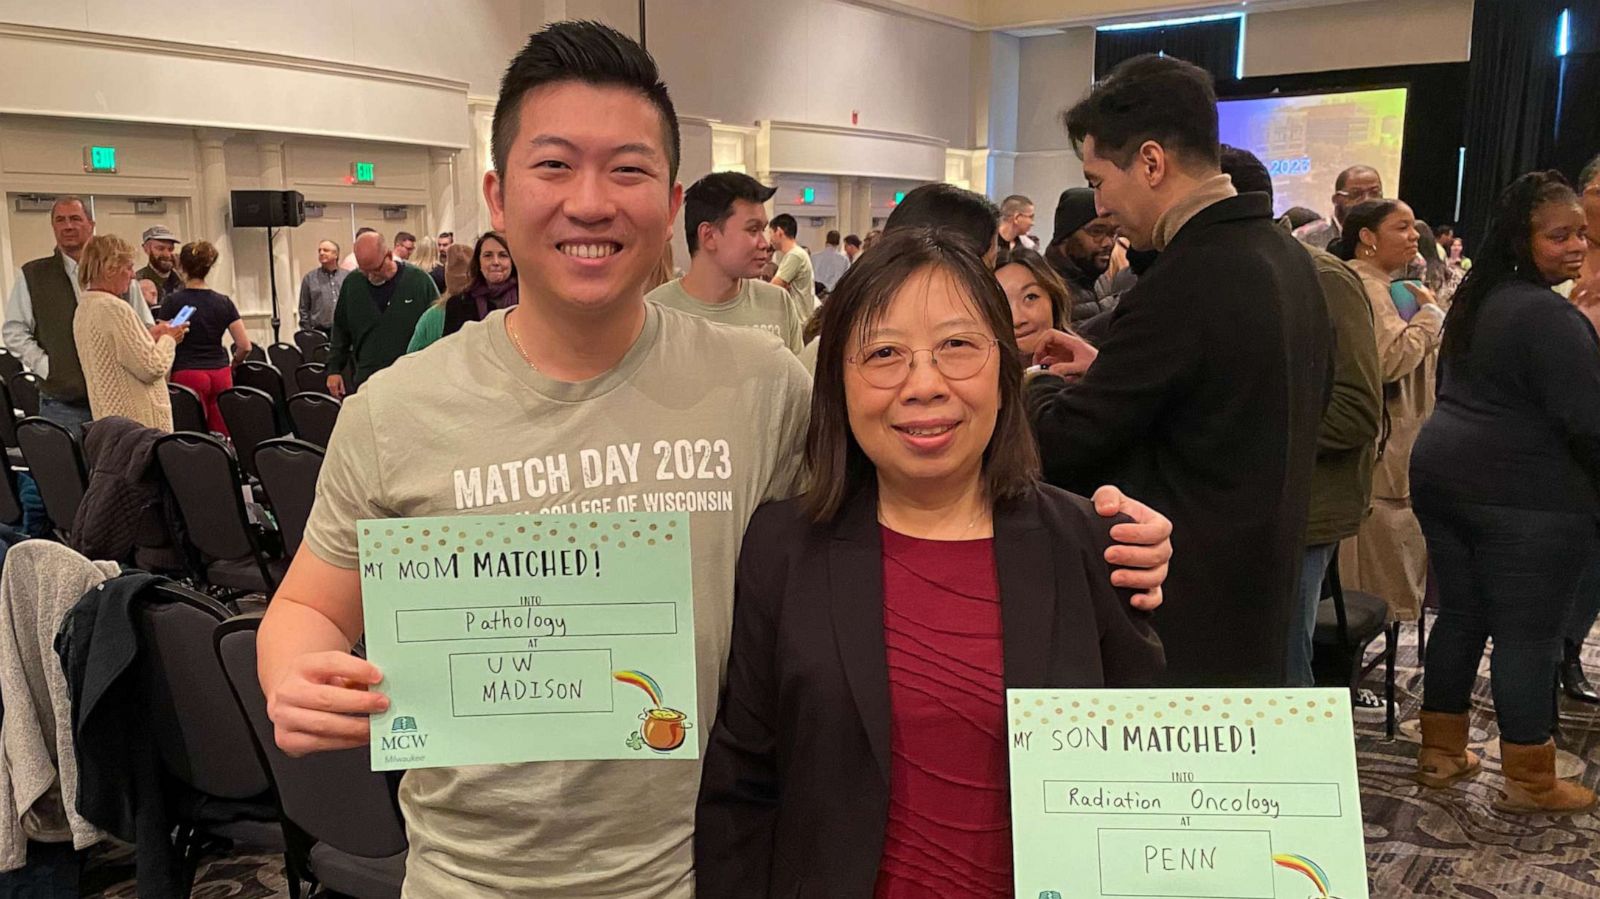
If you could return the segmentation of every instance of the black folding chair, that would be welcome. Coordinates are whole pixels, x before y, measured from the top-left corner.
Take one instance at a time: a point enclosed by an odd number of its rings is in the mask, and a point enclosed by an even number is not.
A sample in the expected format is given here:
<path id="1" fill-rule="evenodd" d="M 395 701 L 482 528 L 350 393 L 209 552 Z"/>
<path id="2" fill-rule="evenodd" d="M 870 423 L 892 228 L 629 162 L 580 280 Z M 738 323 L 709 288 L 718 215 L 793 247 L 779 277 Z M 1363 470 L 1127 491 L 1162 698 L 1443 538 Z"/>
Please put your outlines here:
<path id="1" fill-rule="evenodd" d="M 197 796 L 169 803 L 175 817 L 177 847 L 183 856 L 185 877 L 192 884 L 205 836 L 217 837 L 262 850 L 280 850 L 283 844 L 270 777 L 255 746 L 252 728 L 230 687 L 216 652 L 216 629 L 233 614 L 227 607 L 204 595 L 167 582 L 150 587 L 134 608 L 140 647 L 136 657 L 141 672 L 143 721 L 155 736 L 160 763 L 169 779 Z"/>
<path id="2" fill-rule="evenodd" d="M 19 358 L 4 348 L 0 348 L 0 382 L 8 382 L 11 378 L 25 370 L 24 366 Z"/>
<path id="3" fill-rule="evenodd" d="M 272 776 L 282 812 L 289 896 L 299 899 L 302 879 L 337 894 L 369 899 L 399 899 L 408 847 L 403 822 L 388 777 L 371 770 L 370 753 L 365 747 L 290 757 L 278 748 L 257 672 L 256 639 L 260 616 L 238 616 L 218 626 L 215 632 L 216 651 L 233 692 L 253 730 L 255 744 Z"/>
<path id="4" fill-rule="evenodd" d="M 324 455 L 323 448 L 306 441 L 292 438 L 277 438 L 263 442 L 257 447 L 255 460 L 264 492 L 274 511 L 283 540 L 285 557 L 291 559 L 299 547 L 315 498 L 316 485 Z"/>
<path id="5" fill-rule="evenodd" d="M 307 356 L 308 361 L 326 364 L 331 352 L 331 345 L 324 344 L 313 348 Z"/>
<path id="6" fill-rule="evenodd" d="M 309 358 L 314 348 L 321 346 L 328 346 L 329 338 L 327 334 L 319 330 L 302 328 L 295 333 L 293 337 L 294 344 L 301 352 L 303 357 Z"/>
<path id="7" fill-rule="evenodd" d="M 197 583 L 238 591 L 272 595 L 287 569 L 287 562 L 268 553 L 262 527 L 253 521 L 244 497 L 239 467 L 226 445 L 211 435 L 181 432 L 161 437 L 154 446 L 162 474 L 177 503 L 194 561 L 193 573 Z"/>
<path id="8" fill-rule="evenodd" d="M 234 368 L 233 376 L 235 386 L 252 387 L 267 393 L 272 400 L 277 420 L 277 428 L 280 433 L 286 431 L 288 427 L 286 400 L 288 395 L 283 375 L 272 363 L 247 360 Z"/>
<path id="9" fill-rule="evenodd" d="M 0 522 L 14 525 L 20 523 L 23 517 L 23 511 L 20 498 L 17 478 L 7 453 L 0 451 Z"/>
<path id="10" fill-rule="evenodd" d="M 193 389 L 177 383 L 169 382 L 168 389 L 173 421 L 174 431 L 189 431 L 201 433 L 209 433 L 209 429 L 203 403 L 199 395 Z"/>
<path id="11" fill-rule="evenodd" d="M 88 475 L 82 448 L 78 440 L 63 425 L 38 417 L 28 417 L 17 426 L 18 441 L 30 473 L 37 486 L 47 513 L 59 534 L 65 536 L 70 534 L 79 505 L 87 488 Z"/>
<path id="12" fill-rule="evenodd" d="M 260 343 L 252 343 L 251 350 L 246 353 L 245 357 L 245 361 L 253 361 L 267 363 L 269 359 L 265 350 Z M 236 348 L 233 344 L 228 345 L 228 354 L 230 359 L 234 357 Z"/>
<path id="13" fill-rule="evenodd" d="M 295 371 L 297 393 L 321 393 L 326 394 L 328 390 L 326 382 L 327 372 L 325 363 L 320 362 L 308 362 L 299 366 Z"/>
<path id="14" fill-rule="evenodd" d="M 24 417 L 38 416 L 40 407 L 40 392 L 41 379 L 31 372 L 22 372 L 7 379 L 12 401 Z"/>
<path id="15" fill-rule="evenodd" d="M 325 393 L 317 392 L 305 392 L 294 395 L 289 401 L 289 412 L 296 437 L 325 448 L 333 432 L 341 406 L 341 401 Z"/>
<path id="16" fill-rule="evenodd" d="M 248 386 L 235 386 L 218 395 L 218 406 L 245 473 L 252 477 L 258 476 L 254 465 L 255 448 L 262 442 L 282 435 L 273 398 L 264 391 Z"/>
<path id="17" fill-rule="evenodd" d="M 1391 620 L 1389 603 L 1374 594 L 1342 588 L 1338 566 L 1338 552 L 1335 548 L 1324 583 L 1313 639 L 1313 662 L 1315 667 L 1327 673 L 1328 679 L 1345 684 L 1355 693 L 1366 674 L 1381 664 L 1385 665 L 1386 738 L 1393 741 L 1396 727 L 1395 668 L 1401 622 Z M 1365 662 L 1366 648 L 1380 637 L 1385 637 L 1385 649 L 1370 662 Z"/>
<path id="18" fill-rule="evenodd" d="M 297 369 L 305 361 L 302 351 L 294 344 L 279 342 L 270 345 L 267 350 L 270 363 L 277 369 L 284 381 L 285 396 L 298 392 L 293 381 Z"/>
<path id="19" fill-rule="evenodd" d="M 13 448 L 17 446 L 16 427 L 18 419 L 7 382 L 0 379 L 0 442 L 4 447 Z"/>

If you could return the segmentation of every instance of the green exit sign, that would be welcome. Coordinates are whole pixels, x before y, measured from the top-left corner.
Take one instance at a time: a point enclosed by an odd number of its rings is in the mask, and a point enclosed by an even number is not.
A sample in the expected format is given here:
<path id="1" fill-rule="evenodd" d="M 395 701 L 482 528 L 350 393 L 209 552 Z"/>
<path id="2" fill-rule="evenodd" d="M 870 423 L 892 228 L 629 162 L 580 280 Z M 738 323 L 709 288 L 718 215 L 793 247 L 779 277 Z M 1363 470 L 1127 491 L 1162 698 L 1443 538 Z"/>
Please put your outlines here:
<path id="1" fill-rule="evenodd" d="M 803 204 L 815 204 L 815 188 L 807 187 L 803 189 L 802 200 Z"/>
<path id="2" fill-rule="evenodd" d="M 894 196 L 894 203 L 897 205 L 904 201 L 906 194 L 904 191 L 897 191 Z"/>
<path id="3" fill-rule="evenodd" d="M 117 172 L 116 148 L 111 146 L 90 146 L 85 148 L 85 171 L 92 173 L 113 173 Z"/>
<path id="4" fill-rule="evenodd" d="M 362 162 L 358 161 L 353 163 L 353 179 L 355 183 L 366 184 L 371 184 L 375 182 L 375 165 L 371 162 Z"/>

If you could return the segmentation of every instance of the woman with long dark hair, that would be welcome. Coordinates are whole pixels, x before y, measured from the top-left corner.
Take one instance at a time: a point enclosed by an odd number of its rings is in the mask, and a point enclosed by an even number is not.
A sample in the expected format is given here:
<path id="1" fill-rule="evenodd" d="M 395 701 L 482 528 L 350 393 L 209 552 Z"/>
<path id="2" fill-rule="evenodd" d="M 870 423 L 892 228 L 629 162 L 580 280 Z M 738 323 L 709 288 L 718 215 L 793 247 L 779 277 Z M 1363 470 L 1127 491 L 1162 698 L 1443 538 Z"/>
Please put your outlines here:
<path id="1" fill-rule="evenodd" d="M 1584 562 L 1595 553 L 1600 502 L 1600 342 L 1592 325 L 1551 288 L 1578 275 L 1586 255 L 1586 225 L 1577 197 L 1557 172 L 1524 174 L 1503 193 L 1476 262 L 1455 296 L 1442 339 L 1438 407 L 1417 442 L 1411 467 L 1416 508 L 1439 582 L 1441 609 L 1428 643 L 1417 780 L 1438 788 L 1477 773 L 1479 760 L 1467 750 L 1471 695 L 1486 640 L 1493 640 L 1491 681 L 1506 783 L 1500 810 L 1524 813 L 1575 812 L 1594 806 L 1593 791 L 1555 776 L 1555 687 L 1562 632 Z"/>
<path id="2" fill-rule="evenodd" d="M 515 306 L 518 301 L 518 286 L 515 264 L 511 257 L 505 237 L 491 230 L 481 236 L 474 247 L 470 270 L 472 279 L 463 290 L 440 300 L 420 317 L 407 352 L 416 352 L 457 331 L 466 323 L 482 321 L 490 312 Z"/>
<path id="3" fill-rule="evenodd" d="M 1445 314 L 1428 289 L 1414 282 L 1397 287 L 1396 280 L 1417 256 L 1418 234 L 1410 207 L 1397 199 L 1363 201 L 1347 212 L 1341 237 L 1331 248 L 1359 277 L 1372 310 L 1384 404 L 1378 456 L 1373 469 L 1371 510 L 1355 537 L 1344 540 L 1338 551 L 1342 584 L 1385 598 L 1396 620 L 1415 620 L 1421 612 L 1427 573 L 1426 545 L 1412 508 L 1408 471 L 1412 445 L 1433 407 L 1433 369 Z"/>

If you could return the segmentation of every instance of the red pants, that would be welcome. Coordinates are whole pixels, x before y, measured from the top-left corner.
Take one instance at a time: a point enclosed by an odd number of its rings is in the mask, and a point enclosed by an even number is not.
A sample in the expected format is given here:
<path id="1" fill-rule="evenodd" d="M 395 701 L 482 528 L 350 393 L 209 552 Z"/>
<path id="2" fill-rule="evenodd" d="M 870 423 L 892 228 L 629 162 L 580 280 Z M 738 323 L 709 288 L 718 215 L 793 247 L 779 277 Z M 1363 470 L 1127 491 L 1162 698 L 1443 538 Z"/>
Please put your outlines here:
<path id="1" fill-rule="evenodd" d="M 189 370 L 175 371 L 171 373 L 171 381 L 193 390 L 200 396 L 205 412 L 208 428 L 212 431 L 227 435 L 228 431 L 217 404 L 217 395 L 233 386 L 232 368 L 225 367 L 211 370 Z"/>

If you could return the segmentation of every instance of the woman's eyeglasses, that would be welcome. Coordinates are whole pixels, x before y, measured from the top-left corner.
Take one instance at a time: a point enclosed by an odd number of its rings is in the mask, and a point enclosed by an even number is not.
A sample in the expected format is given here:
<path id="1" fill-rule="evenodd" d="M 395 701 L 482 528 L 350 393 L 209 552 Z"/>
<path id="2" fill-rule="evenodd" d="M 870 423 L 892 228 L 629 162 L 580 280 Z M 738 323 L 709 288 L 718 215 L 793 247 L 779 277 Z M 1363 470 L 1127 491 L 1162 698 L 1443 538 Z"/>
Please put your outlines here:
<path id="1" fill-rule="evenodd" d="M 999 339 L 982 334 L 957 334 L 940 341 L 935 347 L 914 349 L 894 342 L 880 342 L 867 345 L 846 360 L 857 367 L 861 375 L 871 386 L 883 389 L 898 388 L 908 379 L 918 354 L 926 352 L 941 375 L 949 380 L 964 380 L 973 377 L 984 367 Z"/>

